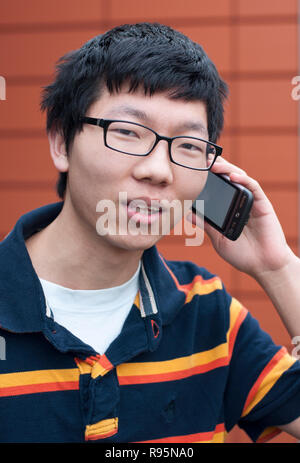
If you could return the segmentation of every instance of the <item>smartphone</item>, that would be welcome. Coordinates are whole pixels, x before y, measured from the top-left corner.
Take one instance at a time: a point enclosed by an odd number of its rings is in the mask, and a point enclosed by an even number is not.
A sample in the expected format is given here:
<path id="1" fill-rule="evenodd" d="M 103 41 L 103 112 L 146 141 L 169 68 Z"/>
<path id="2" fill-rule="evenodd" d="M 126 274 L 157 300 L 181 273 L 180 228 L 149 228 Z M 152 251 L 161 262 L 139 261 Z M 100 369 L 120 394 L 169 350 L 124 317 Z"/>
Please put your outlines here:
<path id="1" fill-rule="evenodd" d="M 193 212 L 203 217 L 202 211 L 203 205 L 202 203 L 201 212 L 198 204 L 198 210 L 196 200 L 204 200 L 204 220 L 229 239 L 234 241 L 239 237 L 248 220 L 253 202 L 253 195 L 248 189 L 241 185 L 230 181 L 228 176 L 213 173 L 209 171 L 206 184 L 204 188 L 192 205 Z"/>

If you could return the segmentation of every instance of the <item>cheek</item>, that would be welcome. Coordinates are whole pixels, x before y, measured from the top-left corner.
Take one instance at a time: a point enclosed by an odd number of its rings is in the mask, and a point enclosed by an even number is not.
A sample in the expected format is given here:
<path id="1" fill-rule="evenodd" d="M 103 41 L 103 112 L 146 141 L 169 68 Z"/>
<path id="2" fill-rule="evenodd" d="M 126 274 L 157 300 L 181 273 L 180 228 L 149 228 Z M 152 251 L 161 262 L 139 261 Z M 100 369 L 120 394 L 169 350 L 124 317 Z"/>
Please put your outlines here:
<path id="1" fill-rule="evenodd" d="M 72 153 L 69 172 L 70 189 L 78 191 L 84 197 L 94 197 L 99 200 L 105 195 L 109 197 L 108 193 L 112 191 L 112 187 L 120 178 L 122 171 L 122 167 L 118 161 L 119 160 L 111 156 L 110 149 L 107 153 L 105 148 L 100 149 L 100 148 L 91 146 L 88 150 L 83 148 L 80 143 Z"/>
<path id="2" fill-rule="evenodd" d="M 208 173 L 205 171 L 191 171 L 186 174 L 182 176 L 182 171 L 180 177 L 178 181 L 178 187 L 177 192 L 180 199 L 185 199 L 194 200 L 200 193 L 203 189 L 205 185 Z"/>

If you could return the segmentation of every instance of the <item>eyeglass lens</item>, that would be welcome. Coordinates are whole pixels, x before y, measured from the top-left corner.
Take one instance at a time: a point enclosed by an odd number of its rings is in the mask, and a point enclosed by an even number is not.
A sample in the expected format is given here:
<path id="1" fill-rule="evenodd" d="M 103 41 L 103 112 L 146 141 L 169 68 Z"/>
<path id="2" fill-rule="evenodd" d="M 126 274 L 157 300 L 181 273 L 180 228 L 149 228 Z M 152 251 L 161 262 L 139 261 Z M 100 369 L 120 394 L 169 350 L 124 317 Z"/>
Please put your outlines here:
<path id="1" fill-rule="evenodd" d="M 145 155 L 149 153 L 153 147 L 156 140 L 156 134 L 149 129 L 133 123 L 116 121 L 111 123 L 108 127 L 106 135 L 106 142 L 108 146 L 114 149 L 128 154 L 141 155 Z M 200 139 L 188 137 L 178 137 L 172 140 L 171 150 L 171 154 L 174 161 L 179 164 L 188 167 L 199 169 L 209 168 L 213 161 L 216 153 L 215 146 L 207 142 Z"/>

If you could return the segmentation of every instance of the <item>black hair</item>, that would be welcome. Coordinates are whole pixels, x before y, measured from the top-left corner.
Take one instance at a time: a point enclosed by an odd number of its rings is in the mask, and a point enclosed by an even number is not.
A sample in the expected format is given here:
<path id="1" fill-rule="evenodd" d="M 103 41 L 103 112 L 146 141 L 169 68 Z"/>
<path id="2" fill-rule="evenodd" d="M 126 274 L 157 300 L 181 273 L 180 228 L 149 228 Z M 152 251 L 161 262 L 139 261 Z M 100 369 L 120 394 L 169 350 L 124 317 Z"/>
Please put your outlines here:
<path id="1" fill-rule="evenodd" d="M 228 93 L 227 85 L 220 77 L 213 62 L 209 59 L 202 47 L 181 33 L 168 26 L 155 23 L 140 23 L 118 26 L 88 41 L 79 49 L 71 52 L 60 58 L 57 64 L 55 81 L 43 89 L 41 104 L 42 111 L 47 111 L 47 132 L 53 129 L 62 132 L 68 152 L 76 133 L 83 128 L 79 118 L 85 115 L 90 106 L 100 97 L 103 84 L 111 93 L 119 91 L 125 82 L 129 83 L 129 91 L 133 92 L 142 85 L 146 94 L 152 95 L 156 92 L 168 91 L 171 98 L 190 100 L 202 100 L 206 105 L 208 121 L 208 132 L 210 141 L 216 142 L 223 128 L 224 116 L 223 102 Z M 67 173 L 60 173 L 57 185 L 57 193 L 63 200 L 67 182 Z"/>

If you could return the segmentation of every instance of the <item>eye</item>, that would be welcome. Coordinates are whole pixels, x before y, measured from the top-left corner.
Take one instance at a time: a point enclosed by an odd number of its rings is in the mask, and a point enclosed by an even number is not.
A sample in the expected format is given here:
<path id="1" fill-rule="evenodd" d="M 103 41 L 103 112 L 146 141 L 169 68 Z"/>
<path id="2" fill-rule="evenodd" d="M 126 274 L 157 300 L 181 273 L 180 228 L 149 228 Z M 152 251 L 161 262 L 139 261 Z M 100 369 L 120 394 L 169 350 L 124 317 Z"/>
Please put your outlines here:
<path id="1" fill-rule="evenodd" d="M 191 151 L 202 151 L 201 147 L 194 144 L 188 143 L 182 143 L 180 147 L 186 150 Z"/>
<path id="2" fill-rule="evenodd" d="M 110 131 L 113 132 L 116 134 L 117 134 L 128 137 L 138 137 L 138 134 L 136 132 L 129 129 L 121 128 L 114 128 Z"/>

